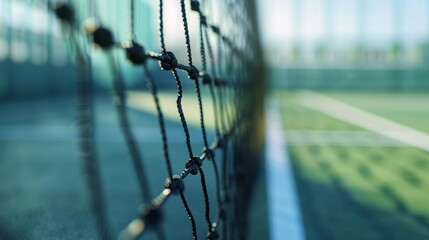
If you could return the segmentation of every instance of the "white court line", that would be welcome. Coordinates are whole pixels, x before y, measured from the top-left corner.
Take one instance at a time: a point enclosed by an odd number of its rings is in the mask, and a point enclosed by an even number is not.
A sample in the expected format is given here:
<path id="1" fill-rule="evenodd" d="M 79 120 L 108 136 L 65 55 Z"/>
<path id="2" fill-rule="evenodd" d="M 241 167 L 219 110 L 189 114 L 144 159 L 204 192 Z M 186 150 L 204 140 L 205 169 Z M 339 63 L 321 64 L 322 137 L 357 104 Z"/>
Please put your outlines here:
<path id="1" fill-rule="evenodd" d="M 288 130 L 286 133 L 286 137 L 289 145 L 319 146 L 348 146 L 371 147 L 402 147 L 407 146 L 405 144 L 392 139 L 370 131 L 364 130 L 356 130 L 350 131 L 336 130 L 332 131 L 322 130 Z"/>
<path id="2" fill-rule="evenodd" d="M 272 100 L 266 108 L 266 143 L 265 156 L 267 188 L 268 207 L 269 217 L 269 229 L 271 240 L 304 240 L 305 238 L 300 209 L 293 173 L 287 149 L 286 141 L 284 137 L 280 118 L 278 102 Z"/>
<path id="3" fill-rule="evenodd" d="M 338 119 L 355 125 L 361 127 L 411 146 L 418 148 L 422 150 L 429 151 L 429 135 L 414 129 L 395 122 L 373 114 L 326 96 L 310 91 L 303 91 L 299 96 L 297 100 L 298 103 L 306 107 Z"/>

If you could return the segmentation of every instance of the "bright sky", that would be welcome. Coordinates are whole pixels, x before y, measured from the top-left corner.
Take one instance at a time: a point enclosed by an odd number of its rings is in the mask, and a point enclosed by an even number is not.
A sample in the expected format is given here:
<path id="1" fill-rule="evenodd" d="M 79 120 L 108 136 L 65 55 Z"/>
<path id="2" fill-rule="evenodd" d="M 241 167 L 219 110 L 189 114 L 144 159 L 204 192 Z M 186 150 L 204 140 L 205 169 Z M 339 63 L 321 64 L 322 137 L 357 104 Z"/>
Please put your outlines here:
<path id="1" fill-rule="evenodd" d="M 358 41 L 359 39 L 372 44 L 386 44 L 398 38 L 407 43 L 417 43 L 426 40 L 429 35 L 429 1 L 425 0 L 259 0 L 258 4 L 261 11 L 261 29 L 265 44 L 276 43 L 294 40 L 310 44 L 322 41 L 328 41 L 332 43 L 339 41 Z"/>

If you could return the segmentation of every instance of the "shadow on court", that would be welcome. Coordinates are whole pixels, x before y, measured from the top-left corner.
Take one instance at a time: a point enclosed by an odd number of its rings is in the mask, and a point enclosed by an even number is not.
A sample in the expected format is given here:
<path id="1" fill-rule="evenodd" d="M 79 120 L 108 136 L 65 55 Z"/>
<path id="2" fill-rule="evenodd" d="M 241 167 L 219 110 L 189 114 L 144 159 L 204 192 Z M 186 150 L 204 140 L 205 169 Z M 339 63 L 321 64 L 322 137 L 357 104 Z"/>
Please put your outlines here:
<path id="1" fill-rule="evenodd" d="M 296 180 L 307 239 L 321 239 L 325 240 L 338 239 L 409 239 L 418 240 L 429 239 L 429 217 L 427 213 L 413 209 L 412 203 L 418 195 L 414 196 L 415 192 L 409 191 L 409 198 L 405 199 L 399 193 L 404 191 L 397 183 L 397 181 L 407 184 L 409 188 L 415 188 L 415 191 L 419 191 L 420 183 L 416 175 L 405 168 L 397 165 L 394 160 L 386 161 L 374 161 L 374 159 L 386 159 L 379 157 L 385 154 L 391 155 L 390 150 L 379 151 L 377 154 L 366 151 L 364 158 L 356 157 L 356 149 L 350 149 L 342 147 L 313 147 L 305 147 L 310 154 L 303 159 L 302 150 L 297 147 L 293 147 L 291 152 Z M 377 169 L 382 168 L 389 172 L 393 165 L 398 172 L 396 179 L 389 182 L 385 174 Z M 340 157 L 325 158 L 328 151 L 336 152 Z M 364 189 L 356 183 L 358 178 L 369 188 Z M 320 174 L 317 178 L 308 177 L 313 174 Z M 311 158 L 311 165 L 306 161 Z M 401 157 L 397 152 L 395 157 Z"/>

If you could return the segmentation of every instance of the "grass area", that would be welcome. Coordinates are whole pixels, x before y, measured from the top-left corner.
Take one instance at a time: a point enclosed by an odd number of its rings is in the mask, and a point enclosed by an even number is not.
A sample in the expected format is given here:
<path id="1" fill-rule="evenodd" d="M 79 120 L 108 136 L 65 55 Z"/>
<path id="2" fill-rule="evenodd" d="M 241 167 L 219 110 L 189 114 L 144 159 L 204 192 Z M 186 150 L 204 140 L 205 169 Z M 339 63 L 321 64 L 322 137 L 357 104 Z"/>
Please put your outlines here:
<path id="1" fill-rule="evenodd" d="M 320 145 L 290 145 L 289 149 L 294 169 L 303 216 L 307 239 L 429 239 L 429 174 L 429 156 L 427 152 L 410 146 L 358 146 L 348 145 L 340 146 L 320 143 Z M 419 93 L 341 93 L 330 92 L 324 94 L 345 103 L 423 132 L 428 132 L 429 128 L 424 123 L 424 119 L 429 119 L 429 97 Z M 367 130 L 301 106 L 297 101 L 300 92 L 277 92 L 280 103 L 285 131 L 295 130 L 306 131 L 322 130 L 331 132 L 340 131 L 350 131 L 363 132 Z"/>

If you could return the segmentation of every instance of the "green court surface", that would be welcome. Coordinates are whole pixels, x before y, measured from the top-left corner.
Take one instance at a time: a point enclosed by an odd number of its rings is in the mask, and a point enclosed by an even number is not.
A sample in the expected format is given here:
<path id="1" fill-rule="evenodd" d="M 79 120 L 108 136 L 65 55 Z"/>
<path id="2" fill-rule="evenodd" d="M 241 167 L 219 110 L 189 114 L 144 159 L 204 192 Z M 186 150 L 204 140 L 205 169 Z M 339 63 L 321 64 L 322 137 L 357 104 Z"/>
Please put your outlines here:
<path id="1" fill-rule="evenodd" d="M 427 140 L 429 129 L 429 95 L 419 92 L 410 93 L 400 92 L 330 92 L 278 91 L 274 93 L 279 100 L 284 127 L 294 171 L 306 235 L 308 239 L 429 239 L 429 151 L 423 146 L 402 140 L 401 137 L 409 139 L 420 137 Z M 359 110 L 345 113 L 352 115 L 353 121 L 340 120 L 338 116 L 343 116 L 346 110 L 339 107 L 343 103 Z M 382 125 L 375 129 L 368 129 L 366 121 L 372 120 L 366 114 L 375 115 Z M 338 105 L 323 105 L 325 97 L 340 103 Z M 396 138 L 389 137 L 388 131 L 396 133 Z M 312 108 L 311 102 L 318 106 Z"/>

